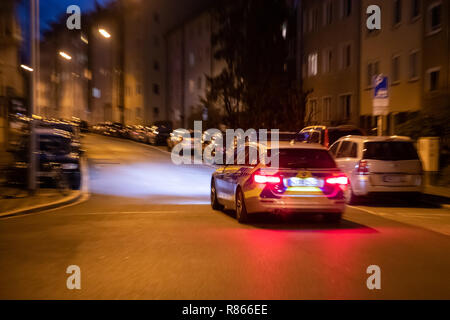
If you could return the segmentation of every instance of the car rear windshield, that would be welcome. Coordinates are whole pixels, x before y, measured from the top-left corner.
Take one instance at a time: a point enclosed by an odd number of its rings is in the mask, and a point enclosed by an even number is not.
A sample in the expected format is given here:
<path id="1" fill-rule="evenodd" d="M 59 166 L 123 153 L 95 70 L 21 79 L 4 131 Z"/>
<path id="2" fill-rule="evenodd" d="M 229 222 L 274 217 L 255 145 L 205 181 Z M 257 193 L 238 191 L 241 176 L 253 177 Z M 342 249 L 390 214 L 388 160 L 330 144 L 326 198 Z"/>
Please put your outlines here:
<path id="1" fill-rule="evenodd" d="M 40 150 L 47 153 L 54 155 L 61 155 L 70 153 L 70 140 L 62 137 L 50 135 L 40 135 L 38 139 L 39 139 Z"/>
<path id="2" fill-rule="evenodd" d="M 414 146 L 411 142 L 401 142 L 388 141 L 384 142 L 369 142 L 365 143 L 364 152 L 363 158 L 369 160 L 397 161 L 406 160 L 418 160 L 419 158 L 416 150 Z"/>
<path id="3" fill-rule="evenodd" d="M 329 133 L 328 131 L 329 137 L 329 144 L 330 146 L 336 142 L 338 140 L 343 137 L 351 135 L 362 136 L 363 134 L 362 130 L 356 129 L 345 130 L 339 129 L 329 129 Z"/>
<path id="4" fill-rule="evenodd" d="M 336 164 L 330 155 L 327 150 L 307 149 L 279 149 L 279 168 L 298 169 L 319 169 L 336 168 Z"/>

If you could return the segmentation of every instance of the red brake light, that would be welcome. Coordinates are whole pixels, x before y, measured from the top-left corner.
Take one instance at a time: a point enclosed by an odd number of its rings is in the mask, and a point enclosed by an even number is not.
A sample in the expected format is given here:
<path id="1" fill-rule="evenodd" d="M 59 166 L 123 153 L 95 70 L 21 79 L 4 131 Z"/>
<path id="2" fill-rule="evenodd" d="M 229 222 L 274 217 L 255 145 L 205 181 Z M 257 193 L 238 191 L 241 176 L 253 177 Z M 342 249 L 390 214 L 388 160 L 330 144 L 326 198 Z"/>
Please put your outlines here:
<path id="1" fill-rule="evenodd" d="M 349 180 L 348 177 L 344 176 L 339 176 L 341 177 L 334 177 L 328 178 L 326 179 L 326 183 L 332 185 L 347 185 L 349 184 Z"/>
<path id="2" fill-rule="evenodd" d="M 278 176 L 263 175 L 260 173 L 254 175 L 254 180 L 256 183 L 263 184 L 280 184 L 281 182 L 281 178 Z"/>
<path id="3" fill-rule="evenodd" d="M 358 165 L 357 168 L 357 174 L 360 175 L 368 175 L 369 173 L 369 165 L 366 160 L 361 160 Z"/>

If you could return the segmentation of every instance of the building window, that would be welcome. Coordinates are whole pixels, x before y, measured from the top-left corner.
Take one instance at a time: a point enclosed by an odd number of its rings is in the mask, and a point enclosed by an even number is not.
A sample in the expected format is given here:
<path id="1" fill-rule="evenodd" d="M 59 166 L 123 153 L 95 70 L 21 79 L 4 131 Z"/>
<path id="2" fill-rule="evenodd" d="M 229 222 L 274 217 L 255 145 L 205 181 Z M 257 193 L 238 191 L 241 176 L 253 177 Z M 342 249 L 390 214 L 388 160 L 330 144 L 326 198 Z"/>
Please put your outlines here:
<path id="1" fill-rule="evenodd" d="M 319 10 L 320 9 L 316 8 L 312 10 L 312 30 L 314 31 L 318 31 L 319 27 Z"/>
<path id="2" fill-rule="evenodd" d="M 420 14 L 420 0 L 411 0 L 411 17 L 412 19 L 416 19 Z"/>
<path id="3" fill-rule="evenodd" d="M 318 56 L 317 52 L 315 53 L 309 54 L 308 59 L 308 76 L 313 76 L 317 75 L 318 71 Z"/>
<path id="4" fill-rule="evenodd" d="M 192 66 L 196 65 L 195 64 L 195 57 L 194 53 L 190 52 L 192 53 L 189 53 L 189 64 Z"/>
<path id="5" fill-rule="evenodd" d="M 160 91 L 160 88 L 158 84 L 153 84 L 153 92 L 155 95 L 159 95 Z"/>
<path id="6" fill-rule="evenodd" d="M 427 71 L 428 77 L 428 88 L 430 92 L 437 91 L 439 88 L 440 72 L 440 68 L 434 68 L 436 69 L 431 69 Z"/>
<path id="7" fill-rule="evenodd" d="M 309 100 L 309 105 L 308 112 L 307 116 L 309 120 L 308 122 L 314 122 L 318 121 L 318 106 L 317 101 L 316 99 L 313 99 Z"/>
<path id="8" fill-rule="evenodd" d="M 395 26 L 401 23 L 402 15 L 402 1 L 400 0 L 395 0 L 393 1 L 394 9 L 394 14 L 393 25 Z"/>
<path id="9" fill-rule="evenodd" d="M 197 86 L 198 90 L 201 90 L 202 88 L 202 77 L 199 77 L 197 81 Z"/>
<path id="10" fill-rule="evenodd" d="M 339 120 L 347 120 L 351 118 L 351 97 L 353 97 L 349 94 L 344 95 L 340 96 L 340 115 L 341 119 Z"/>
<path id="11" fill-rule="evenodd" d="M 394 56 L 392 60 L 392 81 L 393 83 L 397 83 L 400 82 L 400 56 Z"/>
<path id="12" fill-rule="evenodd" d="M 194 92 L 195 86 L 195 81 L 191 79 L 190 81 L 189 79 L 189 92 L 192 93 Z"/>
<path id="13" fill-rule="evenodd" d="M 159 108 L 158 107 L 154 107 L 153 110 L 154 115 L 157 116 L 159 115 Z"/>
<path id="14" fill-rule="evenodd" d="M 352 0 L 341 0 L 341 14 L 343 18 L 348 17 L 352 14 Z"/>
<path id="15" fill-rule="evenodd" d="M 428 29 L 429 33 L 435 33 L 440 31 L 442 26 L 441 24 L 442 22 L 442 3 L 435 3 L 435 4 L 429 7 L 428 14 Z"/>
<path id="16" fill-rule="evenodd" d="M 419 52 L 417 51 L 415 51 L 411 53 L 409 59 L 409 76 L 410 80 L 415 80 L 419 78 L 419 56 Z"/>
<path id="17" fill-rule="evenodd" d="M 308 20 L 308 16 L 309 18 L 308 12 L 305 11 L 303 14 L 303 32 L 304 34 L 308 32 L 309 31 L 308 28 L 309 25 Z"/>
<path id="18" fill-rule="evenodd" d="M 137 85 L 136 88 L 136 93 L 137 95 L 141 95 L 142 91 L 142 89 L 141 85 Z"/>
<path id="19" fill-rule="evenodd" d="M 328 121 L 332 120 L 332 114 L 331 116 L 332 106 L 331 108 L 332 98 L 330 97 L 326 97 L 324 98 L 323 99 L 323 121 Z"/>
<path id="20" fill-rule="evenodd" d="M 332 58 L 333 58 L 332 49 L 326 49 L 323 54 L 323 73 L 327 73 L 331 72 Z"/>
<path id="21" fill-rule="evenodd" d="M 331 1 L 328 1 L 324 3 L 324 25 L 328 25 L 332 24 L 333 18 L 333 5 Z"/>
<path id="22" fill-rule="evenodd" d="M 341 65 L 343 69 L 349 68 L 351 65 L 352 56 L 351 55 L 351 45 L 349 44 L 347 44 L 342 47 L 342 58 Z"/>
<path id="23" fill-rule="evenodd" d="M 379 74 L 379 63 L 377 60 L 376 62 L 372 62 L 368 63 L 367 68 L 367 85 L 368 87 L 372 87 L 373 86 L 373 82 L 374 76 L 380 75 Z"/>

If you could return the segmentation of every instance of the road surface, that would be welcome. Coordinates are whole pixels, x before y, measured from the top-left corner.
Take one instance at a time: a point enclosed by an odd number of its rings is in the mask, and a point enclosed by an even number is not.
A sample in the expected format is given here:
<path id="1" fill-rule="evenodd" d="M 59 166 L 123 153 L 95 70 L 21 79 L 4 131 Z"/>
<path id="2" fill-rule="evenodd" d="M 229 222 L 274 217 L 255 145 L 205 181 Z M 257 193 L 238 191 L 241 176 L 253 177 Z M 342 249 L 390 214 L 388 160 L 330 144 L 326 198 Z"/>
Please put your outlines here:
<path id="1" fill-rule="evenodd" d="M 97 135 L 88 135 L 84 140 L 88 158 L 90 198 L 79 204 L 47 212 L 0 220 L 0 299 L 450 299 L 450 210 L 424 206 L 418 209 L 408 204 L 373 204 L 362 207 L 349 207 L 341 225 L 330 225 L 314 219 L 296 219 L 289 221 L 263 218 L 246 225 L 240 225 L 230 213 L 212 211 L 209 202 L 209 185 L 212 169 L 204 166 L 174 166 L 165 149 Z M 68 290 L 66 269 L 72 265 L 80 266 L 81 273 L 81 290 Z M 381 271 L 381 290 L 368 290 L 367 285 L 367 267 L 378 265 Z"/>

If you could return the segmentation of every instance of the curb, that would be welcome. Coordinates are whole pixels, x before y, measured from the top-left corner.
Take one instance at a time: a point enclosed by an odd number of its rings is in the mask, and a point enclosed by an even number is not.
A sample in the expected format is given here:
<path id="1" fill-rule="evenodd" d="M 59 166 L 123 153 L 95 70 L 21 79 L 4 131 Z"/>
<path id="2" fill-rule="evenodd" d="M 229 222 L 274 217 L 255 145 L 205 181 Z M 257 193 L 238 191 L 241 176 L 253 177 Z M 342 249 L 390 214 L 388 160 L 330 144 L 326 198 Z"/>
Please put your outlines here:
<path id="1" fill-rule="evenodd" d="M 88 194 L 88 173 L 86 161 L 84 157 L 81 162 L 82 166 L 82 184 L 81 188 L 72 195 L 66 197 L 60 200 L 53 202 L 40 205 L 33 206 L 26 208 L 19 209 L 0 214 L 0 219 L 8 217 L 14 217 L 50 210 L 69 205 L 74 203 L 81 199 L 84 194 Z"/>

